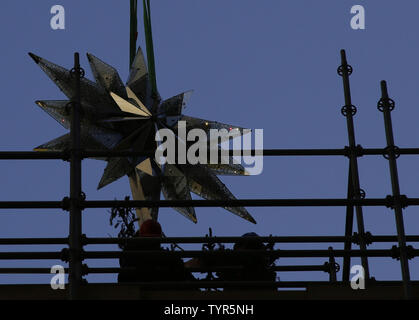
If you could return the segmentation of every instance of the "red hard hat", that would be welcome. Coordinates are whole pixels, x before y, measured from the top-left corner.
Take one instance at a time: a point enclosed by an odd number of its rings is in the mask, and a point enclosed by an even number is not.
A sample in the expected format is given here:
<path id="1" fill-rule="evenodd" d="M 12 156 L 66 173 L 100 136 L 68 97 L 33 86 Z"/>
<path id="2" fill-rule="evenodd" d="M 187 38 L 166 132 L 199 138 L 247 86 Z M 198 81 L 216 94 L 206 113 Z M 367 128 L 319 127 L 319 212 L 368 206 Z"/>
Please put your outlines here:
<path id="1" fill-rule="evenodd" d="M 146 237 L 161 237 L 162 235 L 162 230 L 161 226 L 157 221 L 151 219 L 144 221 L 141 225 L 139 231 L 139 236 Z"/>

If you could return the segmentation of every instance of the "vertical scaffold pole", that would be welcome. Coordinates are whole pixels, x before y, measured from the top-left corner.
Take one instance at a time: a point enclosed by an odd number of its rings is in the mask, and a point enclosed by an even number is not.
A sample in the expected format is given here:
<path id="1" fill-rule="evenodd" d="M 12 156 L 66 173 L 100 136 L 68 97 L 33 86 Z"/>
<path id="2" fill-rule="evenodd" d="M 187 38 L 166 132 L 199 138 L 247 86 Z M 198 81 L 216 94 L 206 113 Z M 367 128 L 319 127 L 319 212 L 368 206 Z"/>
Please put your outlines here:
<path id="1" fill-rule="evenodd" d="M 338 73 L 341 77 L 342 75 L 345 101 L 345 105 L 341 110 L 347 121 L 347 127 L 350 153 L 349 151 L 350 168 L 353 191 L 353 198 L 357 200 L 361 199 L 365 196 L 365 192 L 360 188 L 358 164 L 357 159 L 355 134 L 353 117 L 356 113 L 356 106 L 352 105 L 350 88 L 349 77 L 352 72 L 352 67 L 347 62 L 345 50 L 341 50 L 341 65 L 338 69 Z M 355 205 L 357 225 L 359 236 L 359 242 L 360 250 L 365 252 L 367 248 L 365 238 L 364 222 L 362 206 L 358 205 L 356 207 Z M 366 255 L 361 257 L 362 265 L 364 269 L 366 279 L 369 280 L 369 270 L 368 259 Z"/>
<path id="2" fill-rule="evenodd" d="M 335 283 L 337 281 L 337 277 L 336 274 L 339 269 L 334 256 L 333 247 L 329 247 L 328 249 L 330 253 L 329 260 L 329 280 L 331 283 Z"/>
<path id="3" fill-rule="evenodd" d="M 354 206 L 350 203 L 346 208 L 345 234 L 344 250 L 347 251 L 351 250 L 352 246 L 352 242 L 351 238 L 353 230 Z M 350 254 L 343 257 L 343 262 L 342 281 L 348 282 L 350 277 L 351 258 Z M 347 199 L 353 199 L 353 194 L 352 173 L 351 168 L 349 165 L 348 180 Z"/>
<path id="4" fill-rule="evenodd" d="M 393 207 L 395 215 L 397 234 L 400 256 L 400 260 L 404 292 L 406 300 L 411 298 L 411 291 L 409 267 L 405 232 L 403 218 L 403 209 L 401 201 L 400 189 L 397 166 L 397 159 L 399 155 L 398 150 L 394 143 L 394 138 L 392 125 L 391 112 L 395 106 L 395 102 L 389 98 L 386 81 L 381 81 L 381 88 L 382 96 L 378 103 L 377 109 L 383 112 L 387 146 L 386 150 L 387 152 L 385 156 L 389 160 L 389 165 L 392 189 L 393 197 Z"/>
<path id="5" fill-rule="evenodd" d="M 81 145 L 80 138 L 81 134 L 80 117 L 80 80 L 84 74 L 83 70 L 80 68 L 79 53 L 74 53 L 74 68 L 70 71 L 74 81 L 75 90 L 75 94 L 71 101 L 71 126 L 70 130 L 71 144 L 70 169 L 70 219 L 69 242 L 70 249 L 69 264 L 69 299 L 80 299 L 80 287 L 82 280 L 82 233 L 81 200 L 82 196 L 81 181 Z"/>

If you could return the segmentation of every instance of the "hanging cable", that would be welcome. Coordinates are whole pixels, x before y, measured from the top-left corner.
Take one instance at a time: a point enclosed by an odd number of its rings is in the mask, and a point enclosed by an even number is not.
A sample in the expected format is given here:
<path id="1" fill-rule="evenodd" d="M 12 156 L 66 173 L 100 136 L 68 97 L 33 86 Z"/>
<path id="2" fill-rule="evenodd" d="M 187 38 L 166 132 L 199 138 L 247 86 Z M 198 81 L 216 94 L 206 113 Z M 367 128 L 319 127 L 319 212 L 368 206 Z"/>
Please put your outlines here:
<path id="1" fill-rule="evenodd" d="M 143 0 L 143 6 L 145 34 L 147 53 L 148 69 L 152 90 L 153 95 L 157 96 L 157 85 L 155 67 L 154 50 L 152 32 L 151 21 L 151 17 L 150 0 Z"/>
<path id="2" fill-rule="evenodd" d="M 137 0 L 130 0 L 130 50 L 129 55 L 130 67 L 131 67 L 135 57 L 137 48 L 137 39 L 138 35 L 137 18 Z"/>

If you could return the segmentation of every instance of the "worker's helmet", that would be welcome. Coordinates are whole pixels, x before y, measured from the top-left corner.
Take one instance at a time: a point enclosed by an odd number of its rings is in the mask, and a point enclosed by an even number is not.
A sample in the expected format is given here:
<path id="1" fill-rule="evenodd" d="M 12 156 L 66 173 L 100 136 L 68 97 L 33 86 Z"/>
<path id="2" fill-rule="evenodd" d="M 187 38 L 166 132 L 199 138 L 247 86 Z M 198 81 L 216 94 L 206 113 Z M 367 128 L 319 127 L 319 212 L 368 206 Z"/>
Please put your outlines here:
<path id="1" fill-rule="evenodd" d="M 235 250 L 239 249 L 258 250 L 265 249 L 263 242 L 259 240 L 251 241 L 248 240 L 249 238 L 258 237 L 260 236 L 256 233 L 254 232 L 250 232 L 242 235 L 242 239 L 241 239 L 235 243 L 234 248 Z"/>
<path id="2" fill-rule="evenodd" d="M 139 236 L 142 237 L 161 237 L 162 235 L 162 229 L 160 224 L 156 221 L 152 219 L 151 219 L 144 221 L 141 225 L 139 231 Z"/>

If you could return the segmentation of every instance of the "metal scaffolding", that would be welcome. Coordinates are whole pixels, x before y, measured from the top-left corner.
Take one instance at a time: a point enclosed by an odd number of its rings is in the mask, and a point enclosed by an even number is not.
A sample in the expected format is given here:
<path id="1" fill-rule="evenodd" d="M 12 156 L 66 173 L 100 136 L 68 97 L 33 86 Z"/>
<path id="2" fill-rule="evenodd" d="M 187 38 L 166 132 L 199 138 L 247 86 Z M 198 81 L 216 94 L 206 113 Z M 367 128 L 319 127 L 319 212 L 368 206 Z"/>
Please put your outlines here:
<path id="1" fill-rule="evenodd" d="M 71 71 L 77 93 L 70 102 L 71 114 L 71 125 L 70 132 L 72 144 L 71 149 L 60 152 L 0 152 L 0 160 L 62 159 L 70 162 L 70 195 L 59 201 L 0 201 L 0 209 L 12 209 L 57 208 L 69 211 L 69 238 L 0 238 L 0 245 L 25 245 L 30 244 L 66 245 L 70 246 L 58 252 L 0 252 L 0 260 L 27 260 L 60 259 L 70 263 L 66 271 L 69 275 L 69 299 L 76 299 L 82 297 L 81 293 L 87 285 L 83 280 L 84 275 L 96 273 L 116 273 L 126 269 L 116 268 L 90 268 L 82 262 L 86 259 L 116 259 L 126 254 L 141 257 L 157 255 L 170 255 L 180 257 L 191 257 L 237 255 L 257 255 L 264 254 L 276 257 L 319 257 L 329 259 L 322 265 L 295 265 L 274 267 L 274 271 L 280 272 L 311 271 L 321 271 L 329 273 L 330 283 L 349 284 L 351 257 L 360 257 L 367 283 L 376 281 L 371 277 L 368 257 L 389 257 L 400 260 L 402 285 L 405 299 L 412 298 L 412 283 L 409 271 L 409 259 L 419 256 L 419 250 L 405 244 L 408 242 L 419 242 L 419 235 L 405 235 L 402 210 L 408 206 L 419 206 L 419 198 L 410 198 L 400 193 L 397 165 L 397 158 L 401 155 L 419 155 L 419 148 L 398 148 L 394 142 L 391 112 L 396 104 L 389 98 L 386 82 L 381 82 L 382 95 L 376 108 L 383 113 L 387 145 L 385 148 L 365 149 L 356 144 L 354 125 L 354 119 L 357 109 L 352 103 L 349 78 L 353 70 L 347 61 L 345 51 L 342 50 L 338 74 L 342 77 L 345 103 L 340 112 L 346 119 L 349 145 L 341 149 L 263 149 L 263 156 L 343 156 L 349 159 L 347 198 L 341 199 L 266 199 L 151 201 L 124 200 L 100 201 L 87 201 L 81 185 L 82 159 L 90 157 L 116 157 L 138 155 L 155 156 L 153 151 L 139 152 L 84 150 L 80 140 L 80 79 L 85 75 L 80 65 L 78 52 L 74 56 L 74 67 Z M 258 251 L 187 250 L 183 251 L 134 251 L 130 252 L 112 251 L 84 251 L 84 246 L 92 244 L 121 244 L 122 239 L 112 238 L 89 238 L 82 233 L 82 211 L 87 208 L 104 208 L 119 207 L 123 208 L 146 207 L 227 207 L 241 206 L 264 207 L 268 206 L 307 207 L 323 206 L 346 207 L 345 236 L 281 236 L 259 237 L 254 239 L 272 244 L 283 243 L 343 243 L 344 250 L 336 250 L 330 247 L 326 250 L 270 250 L 262 253 Z M 392 194 L 383 198 L 367 199 L 360 185 L 358 165 L 358 157 L 382 155 L 388 160 L 392 187 Z M 365 231 L 363 212 L 364 206 L 384 206 L 394 210 L 397 234 L 377 236 Z M 187 287 L 214 288 L 233 286 L 272 287 L 306 287 L 310 282 L 238 282 L 198 281 L 191 283 L 182 283 Z M 235 243 L 240 237 L 207 237 L 175 237 L 158 239 L 161 244 L 185 243 L 206 244 L 210 247 L 218 243 Z M 49 268 L 0 268 L 0 274 L 27 274 L 50 273 Z M 389 249 L 367 249 L 368 245 L 379 243 L 398 243 Z M 214 272 L 225 267 L 201 267 L 191 268 L 192 272 L 201 271 Z M 334 259 L 343 258 L 342 278 L 339 282 L 336 276 L 339 266 Z M 142 286 L 172 287 L 177 283 L 141 283 Z M 128 240 L 136 242 L 157 241 L 153 239 L 138 238 Z M 357 232 L 353 232 L 354 217 L 356 220 Z M 260 154 L 261 150 L 248 150 L 253 154 Z M 359 245 L 359 250 L 353 249 L 352 244 Z M 232 149 L 229 154 L 235 155 Z"/>

